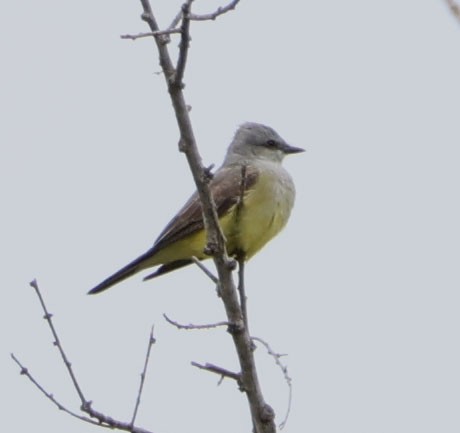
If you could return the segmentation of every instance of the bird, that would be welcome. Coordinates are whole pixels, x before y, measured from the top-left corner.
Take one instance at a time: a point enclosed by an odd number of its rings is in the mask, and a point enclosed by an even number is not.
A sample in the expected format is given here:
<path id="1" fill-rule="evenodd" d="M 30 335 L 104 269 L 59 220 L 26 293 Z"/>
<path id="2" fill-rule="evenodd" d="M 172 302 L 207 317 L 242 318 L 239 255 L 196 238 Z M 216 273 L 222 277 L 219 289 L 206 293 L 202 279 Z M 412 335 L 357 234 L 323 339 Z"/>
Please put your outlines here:
<path id="1" fill-rule="evenodd" d="M 215 203 L 218 219 L 226 241 L 227 253 L 232 257 L 243 257 L 246 262 L 282 230 L 288 220 L 295 201 L 295 186 L 290 175 L 281 164 L 286 155 L 304 152 L 304 149 L 290 145 L 271 127 L 256 122 L 247 122 L 239 126 L 228 148 L 222 165 L 212 176 L 209 185 L 210 191 Z M 196 191 L 162 231 L 150 249 L 107 278 L 90 290 L 89 294 L 99 293 L 135 274 L 153 267 L 160 266 L 153 272 L 143 279 L 148 280 L 178 269 L 193 263 L 193 258 L 203 260 L 209 257 L 205 252 L 206 242 L 206 233 L 203 220 L 201 202 Z"/>

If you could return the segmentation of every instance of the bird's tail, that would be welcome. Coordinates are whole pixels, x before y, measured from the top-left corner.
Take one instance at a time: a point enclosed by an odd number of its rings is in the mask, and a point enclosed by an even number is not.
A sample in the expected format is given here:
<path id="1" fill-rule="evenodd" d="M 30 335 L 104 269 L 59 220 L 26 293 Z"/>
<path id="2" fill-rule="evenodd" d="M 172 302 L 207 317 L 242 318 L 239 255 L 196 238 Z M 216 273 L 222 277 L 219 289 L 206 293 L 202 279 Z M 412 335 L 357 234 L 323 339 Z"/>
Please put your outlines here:
<path id="1" fill-rule="evenodd" d="M 151 252 L 149 251 L 134 260 L 124 267 L 107 278 L 88 292 L 88 294 L 96 294 L 101 292 L 120 282 L 142 270 L 146 268 L 145 263 L 148 258 L 151 258 Z"/>

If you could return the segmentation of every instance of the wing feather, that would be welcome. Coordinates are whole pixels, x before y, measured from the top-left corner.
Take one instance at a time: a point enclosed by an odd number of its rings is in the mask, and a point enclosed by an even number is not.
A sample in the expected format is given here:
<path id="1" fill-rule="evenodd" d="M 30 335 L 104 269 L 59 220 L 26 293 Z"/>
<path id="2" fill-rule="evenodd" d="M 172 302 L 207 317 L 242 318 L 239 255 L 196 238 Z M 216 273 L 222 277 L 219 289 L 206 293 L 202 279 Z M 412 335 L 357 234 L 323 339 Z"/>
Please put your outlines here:
<path id="1" fill-rule="evenodd" d="M 224 167 L 217 171 L 210 183 L 210 190 L 216 205 L 217 214 L 219 218 L 226 214 L 229 210 L 239 202 L 240 198 L 246 194 L 256 183 L 258 175 L 258 171 L 254 168 L 239 165 L 241 166 L 236 166 Z M 204 228 L 201 203 L 197 192 L 195 192 L 179 212 L 167 225 L 155 242 L 150 252 L 155 253 L 173 243 L 197 232 Z"/>

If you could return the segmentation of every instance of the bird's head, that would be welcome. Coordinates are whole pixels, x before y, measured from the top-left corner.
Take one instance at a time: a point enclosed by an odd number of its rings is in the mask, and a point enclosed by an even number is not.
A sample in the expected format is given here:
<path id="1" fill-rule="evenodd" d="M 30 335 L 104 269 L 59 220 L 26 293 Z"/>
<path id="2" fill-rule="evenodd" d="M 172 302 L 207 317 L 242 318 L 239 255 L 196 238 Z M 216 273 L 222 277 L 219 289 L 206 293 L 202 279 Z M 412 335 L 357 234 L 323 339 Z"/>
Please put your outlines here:
<path id="1" fill-rule="evenodd" d="M 227 163 L 239 162 L 241 160 L 262 159 L 280 163 L 287 154 L 299 153 L 304 151 L 304 149 L 290 145 L 272 128 L 262 124 L 250 122 L 246 122 L 240 126 L 236 132 L 233 140 L 228 149 L 225 161 Z"/>

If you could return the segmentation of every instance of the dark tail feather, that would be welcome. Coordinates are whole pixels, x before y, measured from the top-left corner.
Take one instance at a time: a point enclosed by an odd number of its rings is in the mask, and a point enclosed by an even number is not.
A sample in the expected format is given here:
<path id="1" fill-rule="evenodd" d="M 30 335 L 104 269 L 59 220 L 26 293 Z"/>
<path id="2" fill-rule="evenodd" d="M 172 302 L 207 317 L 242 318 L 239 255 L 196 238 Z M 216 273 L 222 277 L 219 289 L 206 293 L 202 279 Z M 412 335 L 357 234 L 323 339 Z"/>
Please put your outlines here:
<path id="1" fill-rule="evenodd" d="M 150 274 L 143 278 L 144 281 L 149 280 L 170 272 L 185 266 L 189 265 L 194 262 L 193 261 L 189 259 L 183 259 L 165 264 L 159 267 L 156 271 L 151 274 Z"/>
<path id="2" fill-rule="evenodd" d="M 142 265 L 143 262 L 152 255 L 150 251 L 136 259 L 103 281 L 88 292 L 88 294 L 96 294 L 101 292 L 122 281 L 145 268 Z"/>

